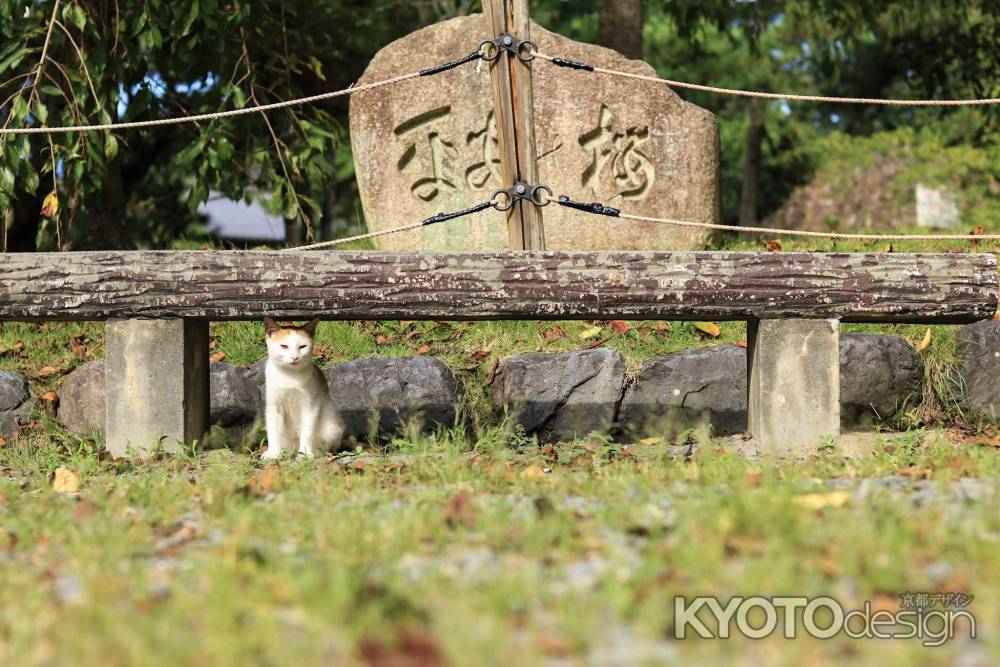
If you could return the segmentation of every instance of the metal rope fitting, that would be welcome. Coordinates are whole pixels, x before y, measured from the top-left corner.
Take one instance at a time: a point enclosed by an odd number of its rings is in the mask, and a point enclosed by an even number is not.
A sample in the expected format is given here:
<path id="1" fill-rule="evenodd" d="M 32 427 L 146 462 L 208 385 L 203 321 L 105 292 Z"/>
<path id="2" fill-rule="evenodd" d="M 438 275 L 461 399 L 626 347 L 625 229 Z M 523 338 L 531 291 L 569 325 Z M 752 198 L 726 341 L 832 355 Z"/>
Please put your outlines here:
<path id="1" fill-rule="evenodd" d="M 619 209 L 605 206 L 599 203 L 583 203 L 574 201 L 567 196 L 564 195 L 559 197 L 557 203 L 563 206 L 590 213 L 612 217 L 619 217 L 621 213 Z"/>
<path id="2" fill-rule="evenodd" d="M 493 191 L 490 201 L 491 205 L 498 211 L 509 211 L 518 200 L 525 200 L 539 207 L 547 206 L 552 201 L 553 195 L 552 190 L 546 185 L 533 185 L 519 182 L 510 188 Z"/>
<path id="3" fill-rule="evenodd" d="M 482 54 L 482 58 L 489 62 L 496 61 L 504 50 L 512 56 L 525 63 L 534 60 L 538 47 L 534 42 L 527 40 L 521 40 L 508 33 L 503 33 L 497 39 L 481 41 L 478 52 Z"/>

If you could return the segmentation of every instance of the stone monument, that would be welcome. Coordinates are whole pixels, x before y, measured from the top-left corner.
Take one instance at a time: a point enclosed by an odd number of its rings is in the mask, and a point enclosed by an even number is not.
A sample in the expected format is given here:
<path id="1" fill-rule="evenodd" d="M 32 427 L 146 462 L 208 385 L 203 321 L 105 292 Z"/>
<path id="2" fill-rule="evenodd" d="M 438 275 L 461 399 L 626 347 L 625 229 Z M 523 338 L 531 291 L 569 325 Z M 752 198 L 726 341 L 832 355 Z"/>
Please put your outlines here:
<path id="1" fill-rule="evenodd" d="M 540 181 L 556 194 L 587 202 L 595 201 L 640 215 L 714 223 L 719 220 L 719 136 L 715 115 L 682 100 L 664 84 L 571 70 L 537 59 L 533 63 L 535 136 Z M 441 74 L 411 80 L 351 96 L 350 125 L 357 180 L 370 232 L 414 223 L 437 213 L 458 210 L 489 199 L 494 190 L 503 187 L 488 64 L 482 61 Z M 624 220 L 582 213 L 553 204 L 544 209 L 544 231 L 547 250 L 657 250 L 702 248 L 712 234 L 706 230 Z M 406 36 L 381 49 L 358 83 L 365 84 L 453 60 L 474 50 L 485 37 L 484 18 L 477 14 L 441 22 Z M 509 248 L 505 215 L 491 209 L 478 214 L 408 232 L 387 235 L 374 240 L 378 249 L 443 251 L 502 250 Z M 540 50 L 551 55 L 642 75 L 656 75 L 647 63 L 628 59 L 610 49 L 572 41 L 532 23 L 531 38 Z"/>

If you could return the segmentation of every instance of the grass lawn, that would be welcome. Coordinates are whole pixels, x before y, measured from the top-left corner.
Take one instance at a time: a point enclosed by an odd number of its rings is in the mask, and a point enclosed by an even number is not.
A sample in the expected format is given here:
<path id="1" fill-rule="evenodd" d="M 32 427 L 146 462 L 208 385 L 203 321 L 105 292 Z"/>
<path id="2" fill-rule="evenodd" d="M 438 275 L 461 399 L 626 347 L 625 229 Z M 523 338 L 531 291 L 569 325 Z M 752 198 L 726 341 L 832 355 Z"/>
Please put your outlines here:
<path id="1" fill-rule="evenodd" d="M 40 404 L 26 441 L 0 444 L 0 665 L 301 664 L 401 666 L 466 665 L 841 664 L 1000 665 L 1000 439 L 995 431 L 970 431 L 954 401 L 947 377 L 955 361 L 955 327 L 931 327 L 931 344 L 921 353 L 925 367 L 924 403 L 885 427 L 906 432 L 875 436 L 853 457 L 833 445 L 802 461 L 756 461 L 735 453 L 735 443 L 695 433 L 690 458 L 670 446 L 626 446 L 599 439 L 543 447 L 506 427 L 491 411 L 486 383 L 498 358 L 518 352 L 612 346 L 622 350 L 633 373 L 650 357 L 696 346 L 739 342 L 746 336 L 743 323 L 723 323 L 716 338 L 686 323 L 626 322 L 540 323 L 351 322 L 322 324 L 317 343 L 323 365 L 365 356 L 431 354 L 453 369 L 467 397 L 465 428 L 429 436 L 414 434 L 330 461 L 287 461 L 266 469 L 253 453 L 261 436 L 234 450 L 197 451 L 147 462 L 106 460 L 96 443 L 60 431 L 53 408 L 62 376 L 88 360 L 103 358 L 103 325 L 95 323 L 0 324 L 0 369 L 25 373 Z M 905 592 L 969 593 L 979 639 L 970 642 L 964 621 L 944 647 L 926 648 L 918 640 L 818 639 L 773 637 L 674 640 L 675 597 L 777 595 L 832 596 L 848 609 L 898 610 Z M 229 363 L 250 364 L 264 355 L 262 326 L 256 323 L 212 324 L 213 354 Z M 927 327 L 851 325 L 842 330 L 896 333 L 916 344 L 925 338 Z M 786 241 L 784 250 L 862 250 L 861 245 L 829 247 Z M 729 248 L 758 250 L 760 242 L 742 241 Z"/>
<path id="2" fill-rule="evenodd" d="M 265 664 L 471 665 L 476 664 L 841 664 L 998 664 L 1000 622 L 998 452 L 987 446 L 955 446 L 939 433 L 917 432 L 876 441 L 866 455 L 851 460 L 832 449 L 803 462 L 757 462 L 729 453 L 721 442 L 701 441 L 691 459 L 674 458 L 662 447 L 624 447 L 596 440 L 543 448 L 494 428 L 475 440 L 453 433 L 401 439 L 383 452 L 320 462 L 287 461 L 270 470 L 250 456 L 220 451 L 142 463 L 101 461 L 90 448 L 53 443 L 0 449 L 0 665 Z M 674 596 L 831 595 L 847 609 L 898 609 L 901 593 L 915 591 L 972 593 L 979 640 L 971 643 L 962 624 L 955 639 L 938 648 L 925 648 L 916 640 L 795 639 L 673 640 Z M 51 474 L 61 465 L 81 481 L 77 493 L 56 493 Z"/>

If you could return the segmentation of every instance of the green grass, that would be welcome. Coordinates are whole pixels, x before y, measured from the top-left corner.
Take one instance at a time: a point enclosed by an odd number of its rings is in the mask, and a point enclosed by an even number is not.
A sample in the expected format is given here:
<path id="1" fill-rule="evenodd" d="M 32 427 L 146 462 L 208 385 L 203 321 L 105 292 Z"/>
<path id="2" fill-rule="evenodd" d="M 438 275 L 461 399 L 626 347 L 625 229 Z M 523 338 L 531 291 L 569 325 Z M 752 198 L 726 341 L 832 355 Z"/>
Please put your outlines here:
<path id="1" fill-rule="evenodd" d="M 371 355 L 433 354 L 454 370 L 467 396 L 468 431 L 401 437 L 357 463 L 284 461 L 270 490 L 246 488 L 262 465 L 244 452 L 202 451 L 147 462 L 106 460 L 96 443 L 60 431 L 51 401 L 41 400 L 26 441 L 0 445 L 0 665 L 261 664 L 550 665 L 617 664 L 810 664 L 947 665 L 985 650 L 985 665 L 999 661 L 1000 517 L 996 511 L 1000 460 L 992 432 L 968 438 L 938 429 L 963 422 L 945 381 L 955 362 L 955 327 L 932 326 L 932 345 L 921 354 L 927 370 L 923 404 L 889 427 L 908 428 L 845 457 L 836 443 L 804 461 L 751 461 L 733 452 L 733 444 L 696 434 L 692 460 L 671 459 L 669 447 L 630 447 L 596 439 L 543 448 L 502 425 L 491 412 L 486 381 L 497 359 L 513 353 L 577 349 L 597 343 L 622 350 L 633 373 L 645 359 L 687 348 L 740 341 L 747 335 L 742 323 L 722 323 L 719 338 L 704 337 L 690 323 L 631 322 L 623 335 L 604 322 L 535 323 L 332 322 L 322 324 L 317 342 L 323 365 Z M 847 608 L 861 608 L 866 600 L 890 609 L 904 591 L 971 592 L 982 640 L 926 649 L 916 641 L 814 640 L 672 640 L 674 595 L 833 595 Z M 97 323 L 0 324 L 0 369 L 26 373 L 36 397 L 57 391 L 66 372 L 103 355 L 103 326 Z M 213 323 L 214 350 L 230 363 L 250 364 L 265 355 L 259 323 Z M 844 489 L 855 494 L 844 504 L 809 510 L 794 497 Z M 842 330 L 898 334 L 917 344 L 927 328 L 914 326 L 845 325 Z M 76 496 L 54 493 L 51 475 L 63 466 L 83 481 Z M 866 245 L 788 241 L 784 250 L 864 250 Z M 956 492 L 962 478 L 978 479 L 982 495 L 965 499 Z M 902 480 L 902 488 L 854 492 L 889 475 Z M 725 247 L 759 251 L 762 242 L 742 239 Z M 896 251 L 928 248 L 897 244 Z M 929 498 L 916 484 L 937 490 Z"/>
<path id="2" fill-rule="evenodd" d="M 373 457 L 358 463 L 284 462 L 270 489 L 245 490 L 261 463 L 226 451 L 142 463 L 102 461 L 90 451 L 52 443 L 0 449 L 0 586 L 0 663 L 19 666 L 57 664 L 365 664 L 364 658 L 396 651 L 396 657 L 440 653 L 449 665 L 585 663 L 608 664 L 608 651 L 623 651 L 626 664 L 660 664 L 665 655 L 693 664 L 951 664 L 969 645 L 958 640 L 933 651 L 914 641 L 671 640 L 675 595 L 833 595 L 847 608 L 861 608 L 867 599 L 890 609 L 905 591 L 969 591 L 986 649 L 1000 659 L 995 629 L 1000 622 L 997 487 L 1000 459 L 988 448 L 956 447 L 932 432 L 881 441 L 859 460 L 822 452 L 802 463 L 752 462 L 705 440 L 690 461 L 669 458 L 662 448 L 624 448 L 595 440 L 539 449 L 495 428 L 473 441 L 452 433 L 397 441 L 388 451 L 409 456 Z M 819 510 L 797 505 L 795 496 L 858 486 L 862 479 L 890 475 L 929 476 L 939 496 L 915 508 L 912 491 L 879 491 Z M 49 477 L 57 466 L 69 467 L 83 480 L 78 496 L 54 493 Z M 961 477 L 977 477 L 989 492 L 976 501 L 953 500 L 950 491 Z M 406 635 L 412 648 L 393 648 Z"/>

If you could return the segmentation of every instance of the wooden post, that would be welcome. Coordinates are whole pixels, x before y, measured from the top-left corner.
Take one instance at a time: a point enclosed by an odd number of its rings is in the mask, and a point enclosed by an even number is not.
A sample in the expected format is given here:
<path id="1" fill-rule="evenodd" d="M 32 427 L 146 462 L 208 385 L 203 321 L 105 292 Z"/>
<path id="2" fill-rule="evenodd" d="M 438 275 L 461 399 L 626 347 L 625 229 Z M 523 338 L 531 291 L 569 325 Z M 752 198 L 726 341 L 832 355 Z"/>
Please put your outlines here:
<path id="1" fill-rule="evenodd" d="M 490 67 L 495 115 L 505 189 L 519 182 L 538 185 L 538 175 L 534 132 L 531 65 L 504 51 Z M 495 39 L 506 33 L 523 41 L 530 40 L 530 24 L 527 0 L 482 0 L 487 34 Z M 511 250 L 545 250 L 541 208 L 521 200 L 508 211 L 508 231 Z"/>

